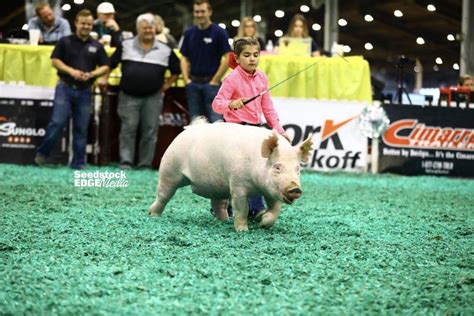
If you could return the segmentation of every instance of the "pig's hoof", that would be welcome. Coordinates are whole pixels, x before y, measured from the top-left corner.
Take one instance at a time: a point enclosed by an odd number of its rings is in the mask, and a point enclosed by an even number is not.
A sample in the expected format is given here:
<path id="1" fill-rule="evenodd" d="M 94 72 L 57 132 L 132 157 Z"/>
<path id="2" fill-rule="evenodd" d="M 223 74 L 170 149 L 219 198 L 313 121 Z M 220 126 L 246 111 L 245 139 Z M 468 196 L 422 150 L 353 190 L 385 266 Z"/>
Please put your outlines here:
<path id="1" fill-rule="evenodd" d="M 255 215 L 254 220 L 257 222 L 261 222 L 262 220 L 263 215 L 266 213 L 266 210 L 263 210 L 261 211 Z"/>
<path id="2" fill-rule="evenodd" d="M 248 231 L 248 227 L 246 224 L 245 226 L 243 225 L 239 226 L 235 226 L 236 233 L 237 232 L 244 232 Z"/>
<path id="3" fill-rule="evenodd" d="M 259 227 L 266 228 L 270 228 L 274 225 L 275 221 L 274 215 L 268 212 L 267 212 L 263 214 L 262 215 L 260 221 Z"/>
<path id="4" fill-rule="evenodd" d="M 149 211 L 149 216 L 156 217 L 160 215 L 156 212 L 150 211 Z"/>

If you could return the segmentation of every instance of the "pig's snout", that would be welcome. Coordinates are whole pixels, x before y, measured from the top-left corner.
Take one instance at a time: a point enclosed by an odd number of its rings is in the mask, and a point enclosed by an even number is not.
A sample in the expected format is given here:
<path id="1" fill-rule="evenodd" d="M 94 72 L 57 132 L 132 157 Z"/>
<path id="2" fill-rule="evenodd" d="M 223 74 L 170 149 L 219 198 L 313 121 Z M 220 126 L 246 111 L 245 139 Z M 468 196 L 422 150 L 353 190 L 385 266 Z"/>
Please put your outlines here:
<path id="1" fill-rule="evenodd" d="M 284 195 L 284 201 L 288 204 L 292 204 L 296 199 L 300 198 L 303 192 L 302 191 L 299 187 L 294 187 L 292 188 L 287 190 L 285 194 Z"/>

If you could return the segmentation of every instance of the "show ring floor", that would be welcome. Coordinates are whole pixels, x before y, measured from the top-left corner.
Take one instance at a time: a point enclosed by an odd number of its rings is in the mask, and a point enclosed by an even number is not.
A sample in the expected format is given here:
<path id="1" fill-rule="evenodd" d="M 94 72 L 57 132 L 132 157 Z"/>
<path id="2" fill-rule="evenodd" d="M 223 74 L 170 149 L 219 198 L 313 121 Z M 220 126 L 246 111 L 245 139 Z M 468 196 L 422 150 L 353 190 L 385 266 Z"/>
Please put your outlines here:
<path id="1" fill-rule="evenodd" d="M 276 226 L 269 230 L 258 229 L 253 223 L 248 233 L 234 233 L 232 222 L 220 223 L 209 214 L 209 201 L 193 194 L 189 187 L 179 190 L 160 218 L 149 218 L 147 211 L 155 196 L 157 171 L 125 171 L 127 186 L 104 188 L 74 186 L 74 171 L 64 167 L 46 168 L 0 164 L 0 312 L 7 315 L 32 314 L 164 314 L 257 314 L 261 315 L 310 314 L 474 314 L 474 244 L 473 240 L 474 180 L 436 177 L 406 177 L 391 175 L 326 174 L 302 173 L 303 197 L 291 206 L 284 206 Z M 92 168 L 81 172 L 120 172 L 117 168 Z"/>

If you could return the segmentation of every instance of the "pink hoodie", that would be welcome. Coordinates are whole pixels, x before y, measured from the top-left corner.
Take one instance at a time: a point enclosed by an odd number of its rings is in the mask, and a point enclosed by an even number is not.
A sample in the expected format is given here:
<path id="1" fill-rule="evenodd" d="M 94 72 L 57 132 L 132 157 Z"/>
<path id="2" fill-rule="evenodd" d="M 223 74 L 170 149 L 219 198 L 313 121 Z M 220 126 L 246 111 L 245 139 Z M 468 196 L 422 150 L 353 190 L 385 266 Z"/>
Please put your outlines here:
<path id="1" fill-rule="evenodd" d="M 246 105 L 242 108 L 237 110 L 233 110 L 228 107 L 231 101 L 241 98 L 250 98 L 264 91 L 268 88 L 268 80 L 265 74 L 259 70 L 255 70 L 254 74 L 249 74 L 239 66 L 234 69 L 230 75 L 226 77 L 222 84 L 217 95 L 212 103 L 212 107 L 215 112 L 223 115 L 226 122 L 257 124 L 262 124 L 261 115 L 262 113 L 269 125 L 281 134 L 285 131 L 280 124 L 278 115 L 275 110 L 269 93 L 264 94 Z"/>

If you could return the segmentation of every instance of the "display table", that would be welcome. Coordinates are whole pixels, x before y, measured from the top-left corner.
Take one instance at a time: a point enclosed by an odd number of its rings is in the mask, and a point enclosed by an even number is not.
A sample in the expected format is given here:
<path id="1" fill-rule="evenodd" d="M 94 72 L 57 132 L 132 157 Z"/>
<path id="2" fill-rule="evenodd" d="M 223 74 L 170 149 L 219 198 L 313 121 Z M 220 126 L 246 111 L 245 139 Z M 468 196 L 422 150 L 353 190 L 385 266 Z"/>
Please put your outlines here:
<path id="1" fill-rule="evenodd" d="M 340 57 L 326 58 L 328 57 L 295 57 L 272 55 L 262 55 L 260 61 L 259 68 L 268 76 L 269 80 L 270 86 L 282 81 L 296 73 L 308 67 L 309 68 L 271 91 L 272 96 L 281 97 L 309 98 L 322 100 L 365 101 L 372 102 L 371 90 L 370 71 L 368 62 L 360 56 L 345 57 L 344 59 Z"/>
<path id="2" fill-rule="evenodd" d="M 266 73 L 269 79 L 270 86 L 283 80 L 314 63 L 315 65 L 271 91 L 273 96 L 282 97 L 309 98 L 332 100 L 342 100 L 371 101 L 371 92 L 370 71 L 368 62 L 359 56 L 348 57 L 344 59 L 340 57 L 328 58 L 294 57 L 274 55 L 261 55 L 259 69 Z M 50 57 L 53 46 L 36 46 L 22 45 L 0 44 L 0 81 L 24 81 L 27 85 L 52 87 L 56 84 L 57 78 L 56 70 L 52 67 Z M 119 77 L 119 69 L 115 73 Z M 109 54 L 113 51 L 108 49 Z"/>

